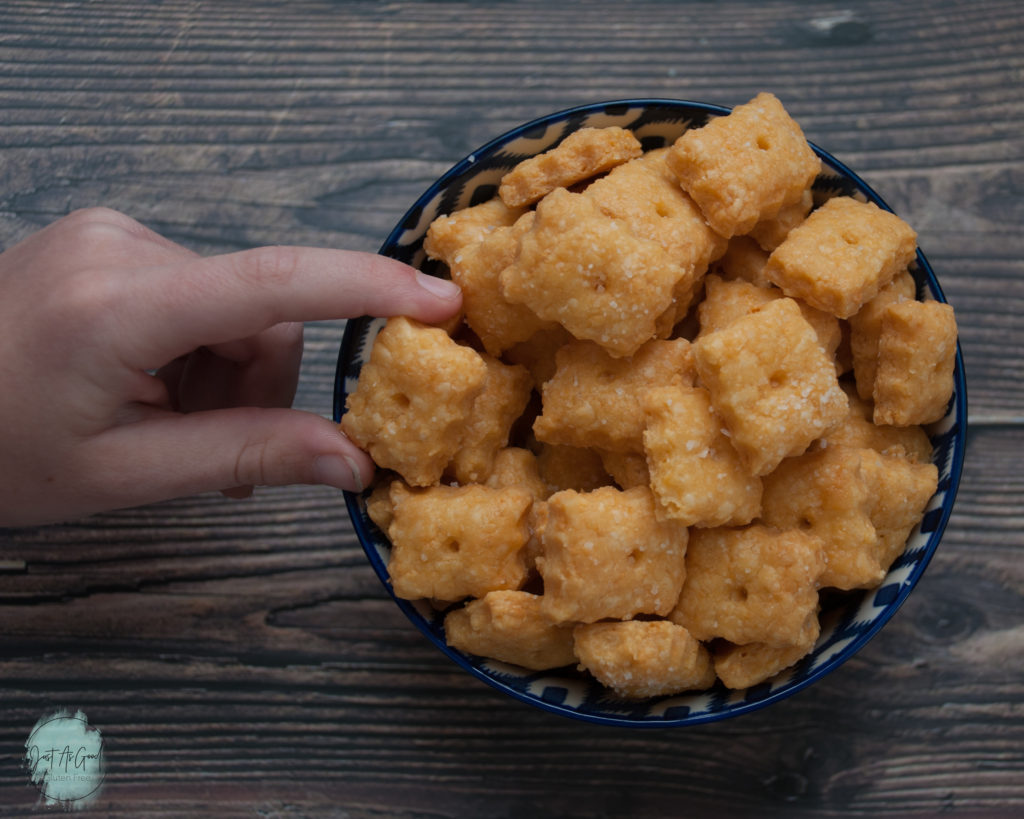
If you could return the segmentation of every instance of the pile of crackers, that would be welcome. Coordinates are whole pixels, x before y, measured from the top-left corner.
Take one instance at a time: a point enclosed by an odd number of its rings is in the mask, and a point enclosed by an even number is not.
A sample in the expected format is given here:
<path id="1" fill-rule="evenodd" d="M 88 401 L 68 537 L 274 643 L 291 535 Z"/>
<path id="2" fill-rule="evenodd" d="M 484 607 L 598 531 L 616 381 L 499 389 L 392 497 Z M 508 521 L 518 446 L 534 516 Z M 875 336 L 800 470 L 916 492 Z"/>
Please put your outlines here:
<path id="1" fill-rule="evenodd" d="M 771 677 L 809 653 L 818 637 L 821 591 L 875 588 L 900 554 L 938 485 L 925 426 L 943 417 L 953 390 L 957 324 L 948 304 L 918 300 L 909 267 L 916 254 L 916 233 L 903 220 L 871 203 L 837 196 L 815 208 L 811 190 L 821 162 L 776 97 L 763 95 L 682 135 L 671 147 L 646 152 L 630 130 L 586 127 L 507 173 L 494 200 L 436 219 L 424 245 L 463 289 L 463 312 L 443 328 L 392 317 L 378 335 L 342 418 L 341 429 L 383 468 L 367 511 L 392 544 L 388 570 L 396 596 L 429 600 L 443 611 L 447 642 L 462 651 L 537 670 L 576 665 L 619 697 L 637 699 L 723 685 L 742 689 Z"/>

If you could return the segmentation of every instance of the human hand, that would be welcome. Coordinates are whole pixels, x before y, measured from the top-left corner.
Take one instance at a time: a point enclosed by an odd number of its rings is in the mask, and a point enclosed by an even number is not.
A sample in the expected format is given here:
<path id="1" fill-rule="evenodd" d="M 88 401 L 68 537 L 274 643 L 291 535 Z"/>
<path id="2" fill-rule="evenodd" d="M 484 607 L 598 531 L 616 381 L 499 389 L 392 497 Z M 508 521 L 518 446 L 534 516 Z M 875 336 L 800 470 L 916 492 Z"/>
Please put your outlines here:
<path id="1" fill-rule="evenodd" d="M 100 208 L 74 212 L 0 254 L 0 319 L 4 340 L 0 350 L 0 526 L 43 523 L 212 490 L 244 497 L 253 485 L 324 484 L 344 489 L 361 489 L 372 477 L 373 463 L 326 418 L 289 408 L 297 385 L 304 321 L 404 314 L 426 322 L 441 321 L 458 311 L 462 297 L 456 285 L 418 273 L 399 262 L 364 252 L 273 246 L 203 259 L 116 211 Z"/>

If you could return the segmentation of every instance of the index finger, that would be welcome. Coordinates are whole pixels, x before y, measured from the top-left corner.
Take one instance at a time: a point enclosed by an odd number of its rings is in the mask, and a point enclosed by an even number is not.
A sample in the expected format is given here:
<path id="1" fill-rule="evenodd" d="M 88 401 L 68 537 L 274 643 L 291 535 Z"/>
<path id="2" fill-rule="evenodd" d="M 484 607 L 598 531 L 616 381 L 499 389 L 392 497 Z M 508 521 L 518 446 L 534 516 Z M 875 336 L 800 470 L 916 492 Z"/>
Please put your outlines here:
<path id="1" fill-rule="evenodd" d="M 157 366 L 200 346 L 222 343 L 250 336 L 279 323 L 349 318 L 365 315 L 384 316 L 404 315 L 431 324 L 453 316 L 461 306 L 461 292 L 455 283 L 422 273 L 396 260 L 366 252 L 285 246 L 272 246 L 183 262 L 159 268 L 150 275 L 128 277 L 124 283 L 119 328 L 135 340 L 133 355 L 139 357 L 138 365 L 144 368 Z"/>

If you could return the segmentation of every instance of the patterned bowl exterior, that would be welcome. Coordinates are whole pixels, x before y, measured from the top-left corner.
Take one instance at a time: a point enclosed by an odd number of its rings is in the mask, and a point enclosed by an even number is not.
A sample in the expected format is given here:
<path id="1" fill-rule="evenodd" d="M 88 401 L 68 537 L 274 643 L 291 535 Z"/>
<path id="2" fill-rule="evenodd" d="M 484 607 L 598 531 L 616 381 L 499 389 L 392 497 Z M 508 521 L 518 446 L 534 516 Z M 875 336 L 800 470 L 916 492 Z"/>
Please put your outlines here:
<path id="1" fill-rule="evenodd" d="M 953 396 L 944 418 L 928 428 L 939 473 L 938 490 L 928 505 L 923 520 L 910 537 L 904 554 L 894 563 L 880 587 L 869 591 L 822 596 L 821 634 L 813 650 L 794 667 L 746 690 L 728 690 L 719 683 L 707 691 L 635 701 L 617 700 L 588 676 L 572 668 L 536 672 L 456 651 L 445 644 L 442 615 L 424 604 L 394 598 L 411 621 L 446 655 L 471 674 L 514 698 L 553 713 L 600 724 L 662 727 L 688 725 L 714 721 L 759 709 L 811 685 L 852 657 L 890 619 L 917 583 L 938 545 L 952 509 L 962 469 L 965 448 L 966 388 L 962 356 L 958 347 Z M 646 151 L 668 145 L 689 128 L 703 126 L 710 118 L 729 113 L 727 108 L 702 103 L 659 99 L 637 99 L 591 104 L 551 114 L 511 130 L 460 161 L 422 195 L 388 237 L 380 252 L 426 271 L 438 274 L 438 266 L 426 259 L 421 242 L 433 218 L 495 197 L 501 177 L 521 160 L 551 148 L 570 133 L 583 127 L 620 126 L 634 131 Z M 354 390 L 361 365 L 368 359 L 373 339 L 384 321 L 366 317 L 348 322 L 340 350 L 335 385 L 334 420 L 340 420 L 347 394 Z M 824 166 L 813 187 L 816 205 L 835 195 L 850 195 L 891 210 L 865 182 L 827 153 L 813 145 Z M 346 492 L 346 503 L 357 535 L 382 584 L 391 593 L 387 567 L 390 543 L 366 515 L 365 496 Z M 935 275 L 920 251 L 912 267 L 919 295 L 946 301 Z"/>

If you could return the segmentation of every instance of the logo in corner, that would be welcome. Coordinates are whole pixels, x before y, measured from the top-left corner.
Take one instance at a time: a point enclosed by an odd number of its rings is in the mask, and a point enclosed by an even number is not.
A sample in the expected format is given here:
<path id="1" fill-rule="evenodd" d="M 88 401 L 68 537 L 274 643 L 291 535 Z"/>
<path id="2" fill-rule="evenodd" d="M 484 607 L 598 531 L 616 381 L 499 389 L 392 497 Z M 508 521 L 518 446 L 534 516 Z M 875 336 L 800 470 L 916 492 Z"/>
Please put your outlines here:
<path id="1" fill-rule="evenodd" d="M 41 718 L 32 730 L 25 744 L 26 754 L 25 758 L 31 781 L 47 805 L 59 805 L 68 809 L 83 807 L 98 796 L 105 776 L 103 752 L 104 744 L 101 732 L 89 724 L 86 715 L 80 710 L 73 712 L 61 710 Z"/>

